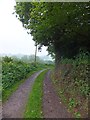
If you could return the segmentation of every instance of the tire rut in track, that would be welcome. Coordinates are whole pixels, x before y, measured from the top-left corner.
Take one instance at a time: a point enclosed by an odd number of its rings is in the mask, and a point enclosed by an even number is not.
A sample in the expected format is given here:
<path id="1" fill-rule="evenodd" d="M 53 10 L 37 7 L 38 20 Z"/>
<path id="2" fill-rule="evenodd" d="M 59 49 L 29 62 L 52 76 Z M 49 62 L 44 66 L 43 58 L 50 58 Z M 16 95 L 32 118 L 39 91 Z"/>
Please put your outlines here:
<path id="1" fill-rule="evenodd" d="M 50 73 L 52 72 L 48 71 L 45 77 L 44 82 L 43 91 L 44 89 L 43 104 L 43 112 L 44 118 L 72 118 L 72 116 L 67 110 L 63 104 L 61 103 L 60 99 L 57 95 L 55 91 L 52 83 L 50 79 Z"/>
<path id="2" fill-rule="evenodd" d="M 36 78 L 43 70 L 35 73 L 23 83 L 19 86 L 19 87 L 11 96 L 2 106 L 2 117 L 5 118 L 23 118 L 23 115 L 25 110 L 26 104 L 28 100 L 29 94 L 32 88 L 32 86 Z"/>

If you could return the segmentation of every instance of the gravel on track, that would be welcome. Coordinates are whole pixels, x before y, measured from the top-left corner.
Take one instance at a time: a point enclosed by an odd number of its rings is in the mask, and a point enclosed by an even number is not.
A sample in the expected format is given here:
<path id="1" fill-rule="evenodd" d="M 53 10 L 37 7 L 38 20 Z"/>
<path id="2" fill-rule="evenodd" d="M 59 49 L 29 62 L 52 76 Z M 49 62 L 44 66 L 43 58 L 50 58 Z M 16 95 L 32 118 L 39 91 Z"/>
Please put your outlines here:
<path id="1" fill-rule="evenodd" d="M 5 103 L 3 103 L 2 108 L 3 112 L 2 110 L 2 117 L 5 118 L 23 118 L 24 113 L 25 109 L 28 99 L 30 92 L 32 89 L 33 84 L 36 78 L 43 70 L 35 73 L 23 83 L 19 86 L 19 87 L 11 96 Z M 46 74 L 44 79 L 43 86 L 43 92 L 44 90 L 43 97 L 42 105 L 43 107 L 43 112 L 44 118 L 72 118 L 72 116 L 67 110 L 65 106 L 61 103 L 60 99 L 57 94 L 51 81 L 50 77 L 51 71 L 49 70 Z"/>
<path id="2" fill-rule="evenodd" d="M 35 79 L 43 70 L 40 71 L 35 73 L 23 83 L 19 86 L 19 87 L 11 96 L 2 106 L 2 118 L 23 118 L 23 115 L 25 110 L 26 104 L 28 100 L 29 95 L 32 88 L 33 82 L 34 84 Z"/>

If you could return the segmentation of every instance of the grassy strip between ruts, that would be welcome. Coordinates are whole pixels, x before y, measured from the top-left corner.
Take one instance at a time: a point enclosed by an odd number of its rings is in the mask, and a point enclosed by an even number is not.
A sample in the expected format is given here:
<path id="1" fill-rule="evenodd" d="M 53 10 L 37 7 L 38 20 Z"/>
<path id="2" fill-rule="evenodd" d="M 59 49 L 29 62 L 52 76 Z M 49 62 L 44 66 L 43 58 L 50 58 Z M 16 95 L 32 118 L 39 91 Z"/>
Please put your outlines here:
<path id="1" fill-rule="evenodd" d="M 37 77 L 35 81 L 31 92 L 29 96 L 28 102 L 26 106 L 26 109 L 24 114 L 24 118 L 42 118 L 43 117 L 42 110 L 42 100 L 43 96 L 42 98 L 43 94 L 43 82 L 45 75 L 48 70 L 43 71 L 38 77 Z"/>
<path id="2" fill-rule="evenodd" d="M 13 92 L 17 90 L 20 85 L 25 82 L 25 80 L 31 76 L 31 75 L 40 70 L 42 69 L 38 69 L 29 73 L 28 74 L 26 78 L 17 82 L 12 86 L 8 89 L 6 91 L 2 92 L 2 102 L 4 102 L 11 96 Z"/>

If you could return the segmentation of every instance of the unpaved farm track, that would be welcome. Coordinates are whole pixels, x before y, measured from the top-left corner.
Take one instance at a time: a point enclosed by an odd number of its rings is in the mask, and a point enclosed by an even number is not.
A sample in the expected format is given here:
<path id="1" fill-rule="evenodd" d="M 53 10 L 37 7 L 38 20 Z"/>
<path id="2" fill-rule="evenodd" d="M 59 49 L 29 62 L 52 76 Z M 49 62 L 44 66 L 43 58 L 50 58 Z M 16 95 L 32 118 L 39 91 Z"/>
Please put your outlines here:
<path id="1" fill-rule="evenodd" d="M 36 77 L 43 71 L 38 71 L 40 72 L 37 72 L 34 74 L 23 83 L 21 84 L 17 90 L 13 93 L 9 99 L 9 100 L 6 101 L 3 105 L 2 117 L 5 118 L 23 118 L 23 115 L 25 110 L 26 104 L 28 100 L 29 94 L 32 88 L 32 86 Z"/>
<path id="2" fill-rule="evenodd" d="M 44 82 L 43 91 L 44 89 L 43 104 L 43 112 L 44 118 L 72 118 L 72 116 L 67 110 L 63 104 L 61 102 L 55 91 L 52 83 L 50 79 L 50 73 L 52 72 L 48 71 L 45 77 Z"/>
<path id="3" fill-rule="evenodd" d="M 4 104 L 3 102 L 3 106 L 2 117 L 5 118 L 23 118 L 24 113 L 26 105 L 28 100 L 29 94 L 32 88 L 33 82 L 34 84 L 35 78 L 44 70 L 37 72 L 34 74 L 32 76 L 19 86 L 19 87 L 11 96 Z M 50 77 L 51 71 L 49 70 L 46 74 L 44 79 L 43 86 L 43 99 L 42 103 L 43 107 L 43 114 L 44 118 L 72 118 L 72 115 L 67 111 L 65 107 L 61 102 L 55 91 L 52 83 Z"/>

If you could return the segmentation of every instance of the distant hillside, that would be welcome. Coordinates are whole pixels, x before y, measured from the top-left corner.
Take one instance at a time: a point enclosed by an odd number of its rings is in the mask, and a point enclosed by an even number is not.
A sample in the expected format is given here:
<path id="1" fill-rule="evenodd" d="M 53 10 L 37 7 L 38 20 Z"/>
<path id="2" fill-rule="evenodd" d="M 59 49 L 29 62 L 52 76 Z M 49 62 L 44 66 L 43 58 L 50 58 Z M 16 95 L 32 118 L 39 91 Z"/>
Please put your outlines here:
<path id="1" fill-rule="evenodd" d="M 10 57 L 22 59 L 23 57 L 28 58 L 32 56 L 33 56 L 34 59 L 34 55 L 30 55 L 18 54 L 0 54 L 1 57 L 7 56 Z M 53 61 L 51 57 L 47 55 L 48 56 L 36 56 L 39 57 L 41 60 L 46 61 Z"/>

